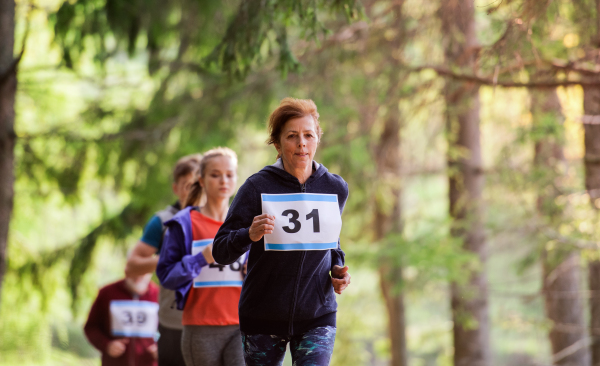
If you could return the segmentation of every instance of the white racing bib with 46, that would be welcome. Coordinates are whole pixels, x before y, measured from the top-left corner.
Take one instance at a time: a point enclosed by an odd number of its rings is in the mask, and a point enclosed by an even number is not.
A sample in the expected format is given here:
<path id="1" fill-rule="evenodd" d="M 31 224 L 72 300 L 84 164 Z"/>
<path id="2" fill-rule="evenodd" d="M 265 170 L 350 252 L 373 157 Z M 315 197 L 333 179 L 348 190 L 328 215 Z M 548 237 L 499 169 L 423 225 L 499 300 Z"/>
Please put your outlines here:
<path id="1" fill-rule="evenodd" d="M 245 253 L 235 262 L 229 265 L 223 265 L 216 263 L 216 262 L 202 268 L 200 275 L 193 280 L 193 286 L 197 288 L 214 287 L 241 287 L 243 282 L 242 270 L 246 260 L 247 253 Z M 206 246 L 212 243 L 214 239 L 206 239 L 204 240 L 194 240 L 192 244 L 192 255 L 195 255 L 203 251 Z"/>

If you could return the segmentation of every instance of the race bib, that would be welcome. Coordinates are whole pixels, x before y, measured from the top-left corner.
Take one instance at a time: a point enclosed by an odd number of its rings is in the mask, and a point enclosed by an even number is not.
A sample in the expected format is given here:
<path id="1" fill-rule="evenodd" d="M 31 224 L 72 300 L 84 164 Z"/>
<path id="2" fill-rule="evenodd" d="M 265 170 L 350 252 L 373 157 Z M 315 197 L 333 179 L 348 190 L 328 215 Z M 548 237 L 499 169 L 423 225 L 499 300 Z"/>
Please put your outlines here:
<path id="1" fill-rule="evenodd" d="M 204 287 L 241 287 L 243 282 L 242 271 L 243 266 L 246 260 L 247 252 L 235 262 L 229 265 L 222 265 L 215 262 L 202 268 L 200 275 L 194 279 L 193 286 L 197 288 Z M 195 255 L 203 251 L 205 247 L 213 242 L 213 239 L 207 239 L 205 240 L 197 240 L 192 242 L 192 255 Z"/>
<path id="2" fill-rule="evenodd" d="M 155 336 L 157 332 L 158 322 L 158 310 L 159 306 L 156 302 L 129 300 L 113 300 L 110 304 L 111 328 L 113 336 L 126 337 L 132 337 L 151 338 Z"/>
<path id="3" fill-rule="evenodd" d="M 262 194 L 262 212 L 275 216 L 275 226 L 272 234 L 264 235 L 265 251 L 320 250 L 337 249 L 342 223 L 338 202 L 338 196 L 334 194 L 321 194 L 299 193 L 297 194 Z"/>

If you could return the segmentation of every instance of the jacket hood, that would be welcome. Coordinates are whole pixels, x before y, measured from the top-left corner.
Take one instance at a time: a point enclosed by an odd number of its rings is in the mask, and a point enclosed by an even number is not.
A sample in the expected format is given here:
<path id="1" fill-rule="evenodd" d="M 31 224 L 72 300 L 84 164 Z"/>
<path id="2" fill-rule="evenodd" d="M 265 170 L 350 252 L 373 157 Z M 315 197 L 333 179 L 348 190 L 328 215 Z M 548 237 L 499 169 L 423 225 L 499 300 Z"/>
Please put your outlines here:
<path id="1" fill-rule="evenodd" d="M 294 183 L 300 185 L 299 181 L 296 177 L 284 170 L 282 160 L 279 158 L 275 164 L 266 166 L 257 173 L 260 174 L 267 174 L 281 181 L 285 182 Z M 313 160 L 313 172 L 306 182 L 308 185 L 322 177 L 328 170 L 324 165 L 320 164 Z"/>

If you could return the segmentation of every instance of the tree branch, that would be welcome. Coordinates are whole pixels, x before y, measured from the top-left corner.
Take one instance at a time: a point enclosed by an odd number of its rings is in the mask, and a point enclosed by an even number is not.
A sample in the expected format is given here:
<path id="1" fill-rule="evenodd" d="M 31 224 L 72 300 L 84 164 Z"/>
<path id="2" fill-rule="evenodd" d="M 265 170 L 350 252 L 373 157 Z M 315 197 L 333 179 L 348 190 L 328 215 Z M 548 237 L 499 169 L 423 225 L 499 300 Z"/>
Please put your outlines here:
<path id="1" fill-rule="evenodd" d="M 144 141 L 153 135 L 162 134 L 168 131 L 177 125 L 180 121 L 180 117 L 172 117 L 149 129 L 138 129 L 113 133 L 105 134 L 97 138 L 87 138 L 83 136 L 70 133 L 64 133 L 58 129 L 51 130 L 43 133 L 32 135 L 20 135 L 19 138 L 23 140 L 30 140 L 39 138 L 58 137 L 62 137 L 69 141 L 92 142 L 98 143 L 103 142 L 107 142 L 117 140 Z"/>
<path id="2" fill-rule="evenodd" d="M 562 86 L 573 86 L 577 85 L 586 86 L 600 86 L 600 81 L 595 82 L 568 80 L 561 81 L 559 80 L 537 81 L 529 82 L 525 83 L 521 82 L 503 81 L 495 81 L 494 78 L 481 77 L 472 75 L 456 73 L 446 68 L 437 66 L 429 65 L 431 66 L 424 66 L 409 68 L 410 71 L 417 72 L 428 70 L 432 70 L 440 76 L 451 78 L 451 79 L 461 81 L 470 82 L 482 85 L 506 87 L 520 87 L 538 89 L 543 89 L 554 88 Z"/>

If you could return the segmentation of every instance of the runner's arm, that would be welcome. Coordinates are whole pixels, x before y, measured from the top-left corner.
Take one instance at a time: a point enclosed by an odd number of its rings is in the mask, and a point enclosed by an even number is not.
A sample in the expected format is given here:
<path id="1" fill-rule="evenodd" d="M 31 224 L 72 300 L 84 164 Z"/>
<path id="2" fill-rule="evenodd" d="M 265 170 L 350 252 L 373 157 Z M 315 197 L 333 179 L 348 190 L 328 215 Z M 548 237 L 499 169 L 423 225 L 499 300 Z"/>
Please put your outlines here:
<path id="1" fill-rule="evenodd" d="M 144 242 L 140 239 L 135 247 L 134 247 L 127 260 L 125 271 L 126 276 L 137 276 L 154 272 L 156 269 L 159 257 L 155 255 L 157 252 L 157 248 Z"/>
<path id="2" fill-rule="evenodd" d="M 208 264 L 203 254 L 199 253 L 195 255 L 188 254 L 186 248 L 185 237 L 180 226 L 176 225 L 171 225 L 165 234 L 156 270 L 157 276 L 164 287 L 176 291 L 187 284 L 200 274 L 202 268 Z"/>
<path id="3" fill-rule="evenodd" d="M 110 322 L 108 312 L 109 302 L 105 300 L 103 291 L 101 289 L 91 308 L 88 318 L 84 327 L 84 332 L 89 342 L 98 350 L 103 353 L 107 352 L 107 348 L 112 339 L 104 330 L 106 325 L 103 323 Z"/>
<path id="4" fill-rule="evenodd" d="M 333 270 L 334 266 L 339 265 L 337 266 L 344 267 L 345 263 L 345 254 L 341 248 L 340 240 L 338 237 L 338 242 L 337 249 L 331 249 L 331 265 L 330 269 Z M 338 196 L 339 203 L 340 207 L 340 215 L 342 215 L 346 204 L 349 193 L 348 184 L 344 181 L 345 186 L 344 188 L 344 192 Z"/>
<path id="5" fill-rule="evenodd" d="M 249 229 L 255 216 L 260 215 L 261 211 L 258 193 L 251 182 L 248 179 L 239 189 L 228 211 L 227 217 L 215 236 L 213 244 L 213 256 L 215 261 L 220 264 L 227 265 L 234 262 L 251 248 L 252 241 L 249 235 Z"/>

